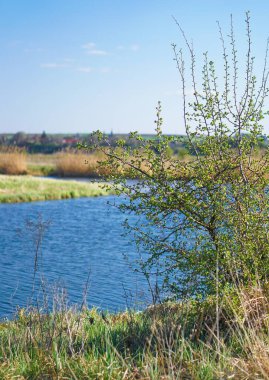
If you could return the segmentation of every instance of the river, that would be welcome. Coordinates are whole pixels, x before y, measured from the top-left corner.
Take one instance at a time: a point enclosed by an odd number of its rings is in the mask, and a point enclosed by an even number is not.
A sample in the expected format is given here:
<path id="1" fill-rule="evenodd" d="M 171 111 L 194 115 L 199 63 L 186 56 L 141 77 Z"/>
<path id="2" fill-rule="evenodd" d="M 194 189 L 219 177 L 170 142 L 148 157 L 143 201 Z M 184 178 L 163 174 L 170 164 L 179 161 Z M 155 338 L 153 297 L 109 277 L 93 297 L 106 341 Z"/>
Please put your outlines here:
<path id="1" fill-rule="evenodd" d="M 122 224 L 126 216 L 115 207 L 108 205 L 108 201 L 113 201 L 113 196 L 108 197 L 86 198 L 56 201 L 7 204 L 0 204 L 0 286 L 1 293 L 0 302 L 0 318 L 11 318 L 19 307 L 25 307 L 44 298 L 44 293 L 48 294 L 57 293 L 56 288 L 66 288 L 68 303 L 80 305 L 85 294 L 85 287 L 88 283 L 87 306 L 95 306 L 104 310 L 115 311 L 123 310 L 128 306 L 138 306 L 137 302 L 149 301 L 146 281 L 142 275 L 133 271 L 124 257 L 126 253 L 131 261 L 138 258 L 135 244 L 129 236 L 122 236 L 124 231 Z M 38 259 L 35 281 L 35 292 L 33 289 L 36 254 Z"/>

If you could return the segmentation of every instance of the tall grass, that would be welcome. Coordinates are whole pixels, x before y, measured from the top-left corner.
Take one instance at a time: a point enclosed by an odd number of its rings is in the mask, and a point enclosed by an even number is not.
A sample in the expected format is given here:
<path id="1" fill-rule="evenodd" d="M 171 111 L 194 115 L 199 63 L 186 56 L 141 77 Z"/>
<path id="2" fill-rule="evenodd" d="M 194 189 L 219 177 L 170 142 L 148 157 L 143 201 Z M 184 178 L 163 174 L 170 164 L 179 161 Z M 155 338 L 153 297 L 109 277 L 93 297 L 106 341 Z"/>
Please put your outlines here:
<path id="1" fill-rule="evenodd" d="M 106 158 L 102 153 L 96 151 L 89 154 L 74 149 L 52 154 L 28 154 L 16 148 L 10 149 L 0 150 L 0 174 L 12 175 L 27 174 L 38 176 L 49 176 L 47 175 L 66 177 L 87 177 L 96 178 L 100 176 L 105 177 L 111 174 L 109 168 L 104 166 L 100 166 L 98 163 Z M 121 168 L 117 168 L 118 171 L 126 170 L 126 176 L 128 177 L 132 176 L 127 167 L 121 166 Z M 190 158 L 184 155 L 179 159 L 183 162 L 188 161 Z M 147 172 L 149 172 L 149 168 L 142 164 L 141 168 Z"/>
<path id="2" fill-rule="evenodd" d="M 214 334 L 215 300 L 210 298 L 202 302 L 195 301 L 178 304 L 168 303 L 151 307 L 141 313 L 127 312 L 116 314 L 104 314 L 95 309 L 88 310 L 85 306 L 78 309 L 70 308 L 63 293 L 54 298 L 53 309 L 50 313 L 46 308 L 40 309 L 20 310 L 15 320 L 0 324 L 0 379 L 93 379 L 152 379 L 156 380 L 197 379 L 205 380 L 226 379 L 269 379 L 269 339 L 268 332 L 269 300 L 267 291 L 258 287 L 253 287 L 248 289 L 238 289 L 224 297 L 220 316 L 221 328 L 220 343 Z M 219 353 L 215 350 L 219 342 L 221 348 Z"/>
<path id="3" fill-rule="evenodd" d="M 104 176 L 108 175 L 108 169 L 104 168 L 98 168 L 98 161 L 100 161 L 104 158 L 98 153 L 86 154 L 75 150 L 71 150 L 49 155 L 41 154 L 36 154 L 30 155 L 18 149 L 8 149 L 0 151 L 0 174 L 11 175 L 29 174 L 39 176 L 44 176 L 49 175 L 65 177 L 86 177 L 97 178 L 99 175 Z"/>
<path id="4" fill-rule="evenodd" d="M 22 151 L 18 149 L 14 148 L 15 149 L 8 148 L 10 149 L 5 149 L 0 151 L 0 174 L 18 175 L 22 174 L 26 174 L 27 172 L 26 154 Z"/>
<path id="5" fill-rule="evenodd" d="M 56 164 L 55 173 L 63 177 L 98 177 L 98 162 L 101 158 L 100 156 L 93 154 L 86 154 L 79 151 L 68 151 L 57 154 L 56 160 Z M 105 174 L 104 172 L 100 174 Z"/>

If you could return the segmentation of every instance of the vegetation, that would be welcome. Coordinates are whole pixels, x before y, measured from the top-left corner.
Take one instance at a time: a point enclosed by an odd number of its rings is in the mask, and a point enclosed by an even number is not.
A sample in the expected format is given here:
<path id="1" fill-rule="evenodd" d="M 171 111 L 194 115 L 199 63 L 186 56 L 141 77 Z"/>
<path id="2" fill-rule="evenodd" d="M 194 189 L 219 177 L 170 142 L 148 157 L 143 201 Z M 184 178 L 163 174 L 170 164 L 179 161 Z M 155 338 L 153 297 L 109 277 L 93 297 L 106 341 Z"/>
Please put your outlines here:
<path id="1" fill-rule="evenodd" d="M 96 154 L 85 154 L 74 149 L 52 154 L 29 154 L 16 148 L 9 148 L 0 150 L 0 174 L 13 175 L 25 175 L 25 174 L 37 176 L 48 176 L 71 177 L 87 177 L 96 178 L 100 174 L 98 171 L 98 160 L 100 160 L 100 155 Z M 102 175 L 106 175 L 106 171 L 103 171 Z"/>
<path id="2" fill-rule="evenodd" d="M 219 82 L 214 63 L 205 52 L 201 76 L 203 83 L 197 84 L 195 51 L 178 24 L 190 58 L 190 84 L 188 78 L 183 50 L 173 45 L 175 61 L 181 82 L 183 105 L 183 119 L 188 140 L 188 148 L 195 157 L 187 162 L 171 158 L 170 147 L 179 138 L 162 135 L 161 103 L 157 106 L 156 140 L 146 140 L 135 132 L 130 134 L 130 138 L 139 140 L 140 145 L 134 149 L 123 140 L 118 141 L 118 147 L 111 147 L 104 136 L 98 131 L 93 136 L 101 142 L 92 145 L 94 150 L 98 149 L 107 157 L 101 164 L 115 174 L 111 177 L 113 190 L 119 195 L 125 194 L 125 201 L 119 207 L 127 216 L 125 225 L 138 244 L 148 253 L 148 257 L 142 257 L 137 263 L 137 269 L 144 273 L 150 285 L 152 277 L 157 276 L 154 292 L 154 301 L 161 301 L 164 297 L 175 300 L 190 299 L 207 299 L 210 295 L 216 298 L 215 324 L 213 330 L 216 337 L 216 350 L 219 361 L 225 350 L 222 344 L 221 305 L 227 291 L 231 294 L 239 283 L 247 287 L 257 284 L 267 287 L 269 266 L 269 238 L 268 234 L 269 206 L 268 190 L 269 154 L 268 148 L 258 155 L 260 138 L 263 134 L 263 121 L 269 113 L 263 108 L 269 91 L 267 85 L 269 72 L 267 66 L 268 41 L 267 44 L 263 70 L 258 81 L 254 71 L 249 13 L 246 13 L 246 25 L 247 47 L 245 67 L 243 74 L 239 79 L 239 63 L 232 16 L 229 36 L 229 51 L 220 26 L 219 31 L 223 52 L 224 84 Z M 140 182 L 130 183 L 125 180 L 127 170 L 136 178 L 139 174 Z M 132 212 L 141 218 L 141 224 L 129 223 L 128 216 Z M 194 94 L 190 97 L 185 89 L 191 86 Z M 245 83 L 240 93 L 239 82 Z"/>
<path id="3" fill-rule="evenodd" d="M 68 149 L 52 154 L 30 154 L 17 148 L 4 148 L 0 149 L 0 174 L 5 174 L 16 175 L 27 174 L 37 176 L 49 176 L 72 177 L 80 177 L 95 178 L 100 176 L 105 177 L 110 174 L 107 167 L 100 170 L 98 162 L 104 158 L 104 154 L 100 155 L 97 151 L 90 154 L 74 149 Z M 191 158 L 185 148 L 180 148 L 179 150 L 173 151 L 176 154 L 183 160 L 187 160 Z"/>
<path id="4" fill-rule="evenodd" d="M 130 138 L 139 140 L 140 144 L 135 150 L 124 140 L 120 140 L 117 147 L 111 147 L 105 136 L 98 132 L 93 136 L 101 142 L 93 145 L 93 149 L 98 149 L 107 156 L 101 165 L 110 169 L 113 189 L 119 195 L 125 194 L 126 202 L 121 204 L 120 209 L 127 214 L 133 213 L 141 217 L 141 224 L 132 225 L 126 221 L 126 226 L 139 245 L 149 252 L 148 258 L 139 263 L 140 269 L 148 278 L 153 274 L 162 274 L 164 291 L 176 299 L 187 297 L 204 297 L 211 294 L 216 294 L 218 298 L 224 291 L 238 281 L 246 284 L 255 279 L 263 283 L 268 279 L 269 261 L 268 213 L 269 207 L 267 175 L 269 168 L 269 152 L 266 148 L 262 154 L 258 155 L 260 137 L 263 133 L 263 119 L 268 114 L 264 109 L 264 103 L 268 94 L 267 81 L 268 77 L 267 60 L 268 44 L 266 51 L 264 66 L 259 85 L 254 74 L 254 61 L 251 50 L 251 37 L 249 13 L 246 17 L 247 52 L 243 78 L 239 77 L 238 59 L 232 17 L 229 38 L 231 52 L 227 47 L 220 27 L 219 31 L 223 49 L 224 85 L 218 83 L 214 62 L 205 53 L 202 71 L 202 83 L 198 85 L 196 79 L 195 64 L 196 60 L 193 48 L 179 25 L 190 59 L 190 84 L 185 70 L 186 64 L 182 51 L 173 45 L 175 60 L 181 81 L 183 104 L 183 119 L 188 140 L 188 149 L 194 153 L 194 159 L 187 161 L 171 158 L 170 148 L 172 143 L 176 144 L 180 137 L 164 136 L 162 130 L 161 104 L 157 106 L 156 140 L 147 140 L 135 133 L 130 133 Z M 127 170 L 135 178 L 140 176 L 140 182 L 130 183 L 125 180 Z M 239 80 L 243 81 L 244 87 L 241 94 L 238 89 Z M 189 97 L 185 90 L 192 86 L 193 96 Z"/>
<path id="5" fill-rule="evenodd" d="M 8 176 L 0 175 L 0 203 L 11 203 L 35 201 L 53 200 L 83 197 L 99 196 L 108 194 L 105 190 L 101 189 L 99 184 L 95 183 L 88 183 L 73 181 L 68 181 L 52 179 L 46 179 L 36 178 L 29 176 Z"/>
<path id="6" fill-rule="evenodd" d="M 201 85 L 197 86 L 194 49 L 179 26 L 190 57 L 190 75 L 194 98 L 189 99 L 186 91 L 188 87 L 183 52 L 174 45 L 175 61 L 181 79 L 184 123 L 188 142 L 187 147 L 194 157 L 190 160 L 182 160 L 171 153 L 171 147 L 180 143 L 180 137 L 162 135 L 161 104 L 157 106 L 156 139 L 148 139 L 135 133 L 130 134 L 131 142 L 120 138 L 113 146 L 107 137 L 98 132 L 92 136 L 92 148 L 104 157 L 98 170 L 109 172 L 109 187 L 126 200 L 118 207 L 127 214 L 126 227 L 136 240 L 149 254 L 138 262 L 137 270 L 142 271 L 151 286 L 151 277 L 157 275 L 156 287 L 152 287 L 153 305 L 141 313 L 129 312 L 116 315 L 100 313 L 83 307 L 79 310 L 69 309 L 66 303 L 54 304 L 52 313 L 46 308 L 19 311 L 17 318 L 0 326 L 0 374 L 5 379 L 20 377 L 24 379 L 38 378 L 109 379 L 269 379 L 268 339 L 269 303 L 268 277 L 269 259 L 268 211 L 269 207 L 267 175 L 269 170 L 269 149 L 259 150 L 263 129 L 262 122 L 267 114 L 263 107 L 268 93 L 267 46 L 264 67 L 258 86 L 251 50 L 250 14 L 246 13 L 247 49 L 243 91 L 239 93 L 239 69 L 232 17 L 229 37 L 230 53 L 220 27 L 219 32 L 223 50 L 224 86 L 219 86 L 214 64 L 205 53 Z M 141 223 L 130 224 L 127 217 L 131 212 L 140 217 Z M 126 181 L 126 176 L 141 179 L 133 182 Z M 170 301 L 159 304 L 165 295 Z M 164 293 L 160 295 L 160 277 Z M 65 167 L 73 167 L 67 162 Z"/>
<path id="7" fill-rule="evenodd" d="M 44 132 L 41 134 L 27 134 L 23 132 L 18 132 L 14 134 L 0 134 L 0 146 L 3 149 L 12 148 L 16 147 L 22 149 L 31 154 L 44 154 L 48 155 L 67 150 L 76 148 L 78 143 L 88 142 L 90 134 L 47 134 Z M 106 135 L 107 138 L 111 146 L 116 146 L 118 140 L 126 137 L 126 134 L 115 134 L 111 133 Z M 186 147 L 187 137 L 182 136 L 181 142 L 177 145 L 172 147 L 175 153 L 182 148 Z M 140 144 L 135 139 L 131 139 L 127 143 L 134 147 Z M 155 139 L 155 135 L 142 135 L 148 140 Z"/>
<path id="8" fill-rule="evenodd" d="M 98 162 L 104 157 L 97 153 L 91 154 L 86 154 L 80 151 L 68 151 L 66 152 L 62 152 L 57 155 L 56 161 L 55 174 L 64 177 L 89 177 L 94 178 L 99 176 L 99 175 L 103 177 L 108 175 L 109 173 L 107 169 L 100 170 L 98 167 Z"/>
<path id="9" fill-rule="evenodd" d="M 56 167 L 57 154 L 26 154 L 27 174 L 35 176 L 54 176 Z"/>
<path id="10" fill-rule="evenodd" d="M 222 348 L 220 356 L 216 349 L 218 343 L 214 331 L 216 299 L 211 297 L 201 302 L 195 301 L 179 304 L 171 303 L 153 306 L 140 313 L 130 311 L 119 314 L 104 314 L 95 309 L 89 310 L 83 307 L 77 310 L 68 307 L 63 298 L 58 296 L 58 302 L 54 303 L 54 311 L 47 314 L 44 309 L 19 310 L 17 318 L 12 321 L 0 323 L 0 375 L 1 379 L 90 379 L 109 379 L 113 380 L 132 379 L 172 380 L 181 379 L 213 380 L 218 379 L 269 379 L 269 359 L 268 330 L 269 304 L 268 293 L 258 288 L 247 289 L 241 288 L 238 293 L 224 297 L 220 315 L 221 327 L 220 343 Z"/>
<path id="11" fill-rule="evenodd" d="M 44 130 L 42 134 L 29 134 L 22 132 L 18 132 L 14 134 L 0 134 L 0 145 L 3 147 L 17 147 L 22 148 L 29 153 L 34 154 L 52 154 L 68 147 L 75 147 L 77 142 L 84 138 L 87 135 L 71 135 L 51 134 L 47 134 Z"/>
<path id="12" fill-rule="evenodd" d="M 25 153 L 17 149 L 13 149 L 11 150 L 4 150 L 0 152 L 0 174 L 11 174 L 9 175 L 26 174 L 27 172 L 26 157 Z"/>

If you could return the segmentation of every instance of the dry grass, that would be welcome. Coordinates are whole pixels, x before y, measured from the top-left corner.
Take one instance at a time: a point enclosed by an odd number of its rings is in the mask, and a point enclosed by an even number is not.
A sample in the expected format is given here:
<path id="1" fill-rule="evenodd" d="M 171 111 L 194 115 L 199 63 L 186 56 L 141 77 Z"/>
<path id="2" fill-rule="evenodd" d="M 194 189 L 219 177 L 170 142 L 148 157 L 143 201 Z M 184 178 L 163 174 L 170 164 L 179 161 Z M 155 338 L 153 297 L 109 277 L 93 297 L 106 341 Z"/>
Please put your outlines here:
<path id="1" fill-rule="evenodd" d="M 69 150 L 47 155 L 45 154 L 39 154 L 27 155 L 27 163 L 28 173 L 32 175 L 54 175 L 64 177 L 88 177 L 95 178 L 100 175 L 105 176 L 108 174 L 108 170 L 104 168 L 98 170 L 98 162 L 105 158 L 100 154 L 95 153 L 89 154 L 76 150 Z"/>
<path id="2" fill-rule="evenodd" d="M 4 151 L 0 151 L 0 174 L 8 174 L 12 175 L 23 174 L 28 174 L 36 176 L 49 176 L 47 175 L 66 177 L 89 177 L 93 178 L 110 176 L 112 169 L 114 175 L 116 171 L 126 174 L 127 177 L 131 177 L 138 174 L 137 172 L 133 172 L 128 165 L 119 165 L 118 168 L 105 166 L 100 166 L 98 162 L 106 160 L 105 154 L 98 152 L 94 152 L 89 154 L 75 149 L 52 154 L 27 154 L 18 149 L 9 149 Z M 139 167 L 146 172 L 151 173 L 151 168 L 146 163 L 142 162 Z M 180 158 L 180 162 L 183 163 L 188 162 L 190 158 L 185 156 Z M 133 157 L 129 157 L 128 161 L 134 160 L 134 165 L 136 162 Z"/>
<path id="3" fill-rule="evenodd" d="M 17 175 L 24 174 L 28 173 L 27 172 L 26 154 L 25 153 L 17 149 L 8 149 L 10 150 L 0 151 L 0 174 Z"/>
<path id="4" fill-rule="evenodd" d="M 72 151 L 68 152 L 62 152 L 56 155 L 56 164 L 55 173 L 63 177 L 98 177 L 98 161 L 101 160 L 100 155 L 91 154 L 87 154 L 77 151 Z M 99 174 L 105 174 L 105 170 L 104 172 Z"/>

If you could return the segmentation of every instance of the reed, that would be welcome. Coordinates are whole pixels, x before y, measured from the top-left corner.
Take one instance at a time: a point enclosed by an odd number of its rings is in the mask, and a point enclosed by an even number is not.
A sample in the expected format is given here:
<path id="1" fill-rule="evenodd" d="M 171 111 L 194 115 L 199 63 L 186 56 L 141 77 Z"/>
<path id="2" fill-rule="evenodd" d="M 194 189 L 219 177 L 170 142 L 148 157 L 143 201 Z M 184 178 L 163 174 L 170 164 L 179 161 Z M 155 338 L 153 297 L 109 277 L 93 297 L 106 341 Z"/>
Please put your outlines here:
<path id="1" fill-rule="evenodd" d="M 15 149 L 8 148 L 10 149 L 2 149 L 0 152 L 0 174 L 18 175 L 22 174 L 26 174 L 27 172 L 26 154 L 22 151 L 18 149 L 14 148 Z"/>
<path id="2" fill-rule="evenodd" d="M 103 159 L 102 155 L 98 154 L 86 154 L 79 151 L 66 151 L 59 153 L 56 157 L 56 161 L 55 174 L 64 177 L 90 177 L 95 178 L 101 175 L 107 175 L 108 169 L 98 169 L 98 162 Z"/>

